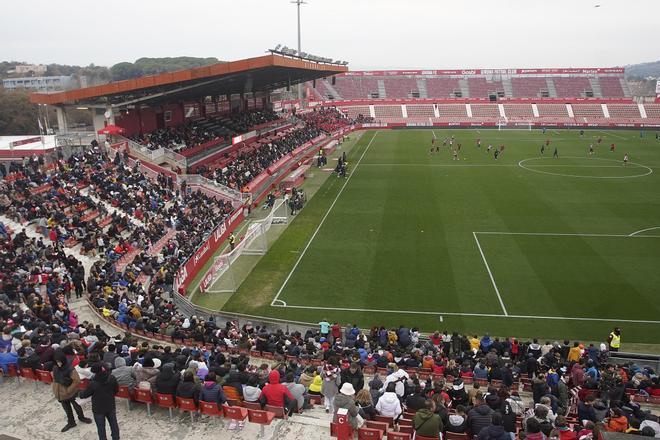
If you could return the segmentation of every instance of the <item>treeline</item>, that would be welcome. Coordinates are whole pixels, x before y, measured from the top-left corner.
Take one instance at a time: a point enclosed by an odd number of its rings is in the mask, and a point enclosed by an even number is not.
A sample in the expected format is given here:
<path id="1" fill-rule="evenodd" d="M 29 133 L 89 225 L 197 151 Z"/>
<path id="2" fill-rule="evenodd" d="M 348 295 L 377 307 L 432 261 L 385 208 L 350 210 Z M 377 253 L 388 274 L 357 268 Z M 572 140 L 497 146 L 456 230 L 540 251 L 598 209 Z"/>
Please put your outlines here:
<path id="1" fill-rule="evenodd" d="M 625 73 L 627 78 L 640 79 L 644 79 L 648 77 L 660 78 L 660 61 L 655 61 L 653 62 L 643 63 L 632 65 L 626 66 Z"/>
<path id="2" fill-rule="evenodd" d="M 215 64 L 220 62 L 217 58 L 213 57 L 204 58 L 186 57 L 168 57 L 164 58 L 141 58 L 132 63 L 128 62 L 124 62 L 116 64 L 110 68 L 113 81 L 135 78 L 142 76 L 187 69 Z"/>

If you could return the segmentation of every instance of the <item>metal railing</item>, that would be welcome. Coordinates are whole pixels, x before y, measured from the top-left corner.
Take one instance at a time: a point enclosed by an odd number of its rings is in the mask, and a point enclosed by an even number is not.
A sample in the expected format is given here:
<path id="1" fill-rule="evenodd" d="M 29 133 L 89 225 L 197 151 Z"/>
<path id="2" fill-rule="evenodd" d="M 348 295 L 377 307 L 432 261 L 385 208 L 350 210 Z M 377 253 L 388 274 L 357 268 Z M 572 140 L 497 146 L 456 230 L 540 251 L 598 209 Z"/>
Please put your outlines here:
<path id="1" fill-rule="evenodd" d="M 181 175 L 177 176 L 177 182 L 179 185 L 185 181 L 189 185 L 199 185 L 209 189 L 210 190 L 218 193 L 232 200 L 237 200 L 242 204 L 249 200 L 251 196 L 249 193 L 243 193 L 235 189 L 233 189 L 197 174 L 188 174 L 186 175 Z"/>

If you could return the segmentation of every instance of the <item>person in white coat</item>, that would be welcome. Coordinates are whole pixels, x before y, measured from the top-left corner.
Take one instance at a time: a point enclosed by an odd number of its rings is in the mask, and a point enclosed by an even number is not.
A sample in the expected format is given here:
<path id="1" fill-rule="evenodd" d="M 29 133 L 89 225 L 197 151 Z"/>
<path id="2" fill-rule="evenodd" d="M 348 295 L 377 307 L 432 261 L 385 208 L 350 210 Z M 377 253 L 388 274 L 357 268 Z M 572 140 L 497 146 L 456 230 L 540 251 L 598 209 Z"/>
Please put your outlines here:
<path id="1" fill-rule="evenodd" d="M 405 393 L 405 382 L 410 378 L 406 371 L 399 369 L 397 365 L 393 363 L 388 364 L 388 369 L 391 373 L 387 376 L 381 389 L 381 392 L 385 392 L 391 382 L 395 384 L 395 391 L 396 395 L 402 398 Z"/>
<path id="2" fill-rule="evenodd" d="M 375 408 L 378 413 L 382 416 L 391 417 L 396 420 L 402 413 L 402 409 L 400 401 L 395 391 L 396 385 L 395 383 L 390 383 L 387 387 L 385 393 L 379 398 Z"/>

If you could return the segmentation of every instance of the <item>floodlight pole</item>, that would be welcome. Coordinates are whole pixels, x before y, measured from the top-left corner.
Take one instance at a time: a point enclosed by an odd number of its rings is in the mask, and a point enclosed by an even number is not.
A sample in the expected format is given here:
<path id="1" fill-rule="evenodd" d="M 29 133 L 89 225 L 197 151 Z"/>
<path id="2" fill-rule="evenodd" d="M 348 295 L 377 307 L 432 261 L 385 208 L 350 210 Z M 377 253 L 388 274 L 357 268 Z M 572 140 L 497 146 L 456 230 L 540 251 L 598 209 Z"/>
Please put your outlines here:
<path id="1" fill-rule="evenodd" d="M 298 46 L 297 44 L 298 57 L 301 53 L 301 33 L 300 6 L 308 3 L 303 0 L 294 0 L 290 2 L 297 5 L 297 38 Z M 300 82 L 297 87 L 297 92 L 301 107 L 303 107 L 302 85 Z"/>

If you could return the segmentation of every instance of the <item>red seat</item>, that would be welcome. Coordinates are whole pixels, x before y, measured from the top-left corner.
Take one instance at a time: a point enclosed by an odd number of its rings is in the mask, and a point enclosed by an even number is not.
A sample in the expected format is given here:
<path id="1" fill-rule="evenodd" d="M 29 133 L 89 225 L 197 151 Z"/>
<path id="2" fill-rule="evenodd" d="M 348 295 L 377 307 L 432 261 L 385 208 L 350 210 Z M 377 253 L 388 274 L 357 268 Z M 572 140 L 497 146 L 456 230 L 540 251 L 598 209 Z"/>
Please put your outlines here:
<path id="1" fill-rule="evenodd" d="M 376 421 L 372 421 L 368 420 L 365 424 L 367 428 L 377 429 L 382 431 L 385 433 L 387 433 L 389 426 L 387 423 L 383 422 Z"/>
<path id="2" fill-rule="evenodd" d="M 19 376 L 17 368 L 17 365 L 13 364 L 9 364 L 8 367 L 8 371 L 7 376 L 10 377 L 17 377 Z"/>
<path id="3" fill-rule="evenodd" d="M 413 426 L 413 420 L 411 419 L 403 418 L 399 420 L 399 425 L 402 426 Z"/>
<path id="4" fill-rule="evenodd" d="M 150 406 L 153 402 L 153 398 L 150 389 L 142 389 L 136 388 L 135 393 L 134 400 L 141 403 L 145 403 L 147 406 L 148 415 L 151 415 Z"/>
<path id="5" fill-rule="evenodd" d="M 319 395 L 310 395 L 309 397 L 310 403 L 312 403 L 315 405 L 319 405 L 322 403 L 323 397 Z"/>
<path id="6" fill-rule="evenodd" d="M 380 440 L 383 438 L 384 432 L 378 429 L 368 428 L 359 428 L 358 431 L 358 440 L 371 440 L 373 439 Z"/>
<path id="7" fill-rule="evenodd" d="M 445 435 L 445 440 L 468 440 L 469 436 L 465 433 L 458 433 L 446 432 Z"/>
<path id="8" fill-rule="evenodd" d="M 333 437 L 337 437 L 337 428 L 338 424 L 334 422 L 331 422 L 330 425 L 330 436 Z"/>
<path id="9" fill-rule="evenodd" d="M 399 432 L 412 434 L 414 433 L 414 429 L 412 425 L 404 426 L 406 425 L 402 426 L 400 424 L 399 428 Z"/>
<path id="10" fill-rule="evenodd" d="M 169 411 L 170 419 L 172 419 L 172 409 L 176 407 L 176 404 L 173 395 L 167 394 L 155 393 L 155 401 L 156 405 L 163 408 L 167 408 Z"/>
<path id="11" fill-rule="evenodd" d="M 23 379 L 32 381 L 36 384 L 38 382 L 38 378 L 35 372 L 30 368 L 25 368 L 25 367 L 20 369 L 20 375 Z"/>
<path id="12" fill-rule="evenodd" d="M 192 398 L 187 398 L 177 397 L 176 399 L 177 405 L 180 411 L 186 411 L 190 412 L 191 417 L 191 421 L 194 421 L 194 415 L 197 411 L 197 406 Z M 217 404 L 214 403 L 215 408 L 217 412 Z"/>
<path id="13" fill-rule="evenodd" d="M 286 419 L 287 415 L 284 408 L 282 407 L 278 407 L 270 405 L 265 405 L 264 410 L 274 413 L 276 418 Z"/>
<path id="14" fill-rule="evenodd" d="M 241 404 L 241 406 L 249 410 L 262 410 L 261 404 L 257 402 L 247 402 L 243 401 Z"/>
<path id="15" fill-rule="evenodd" d="M 260 432 L 259 437 L 264 439 L 265 433 L 265 426 L 270 425 L 272 421 L 275 417 L 275 414 L 269 411 L 265 411 L 259 410 L 248 409 L 248 420 L 252 423 L 256 423 L 260 425 Z"/>
<path id="16" fill-rule="evenodd" d="M 132 397 L 130 389 L 128 386 L 118 386 L 118 391 L 115 395 L 115 397 L 120 398 L 126 399 L 128 408 L 130 411 L 130 402 Z"/>
<path id="17" fill-rule="evenodd" d="M 220 417 L 223 415 L 222 411 L 218 406 L 217 402 L 209 402 L 199 401 L 199 409 L 201 414 L 210 416 L 211 417 Z"/>
<path id="18" fill-rule="evenodd" d="M 436 437 L 432 437 L 426 436 L 416 435 L 415 438 L 415 440 L 437 440 L 437 438 Z"/>
<path id="19" fill-rule="evenodd" d="M 246 408 L 235 406 L 223 406 L 223 410 L 225 417 L 229 418 L 233 420 L 242 421 L 246 419 L 248 415 L 248 411 Z"/>
<path id="20" fill-rule="evenodd" d="M 39 380 L 40 381 L 47 384 L 51 384 L 53 381 L 53 377 L 51 372 L 46 370 L 36 370 L 36 374 Z"/>
<path id="21" fill-rule="evenodd" d="M 389 428 L 394 426 L 394 419 L 391 417 L 376 415 L 375 417 L 375 421 L 380 422 L 387 423 Z"/>
<path id="22" fill-rule="evenodd" d="M 388 440 L 411 440 L 412 436 L 413 435 L 409 433 L 399 432 L 395 432 L 391 431 L 387 433 L 387 436 Z M 420 436 L 416 436 L 417 439 L 421 438 Z M 435 440 L 437 439 L 432 439 Z"/>

